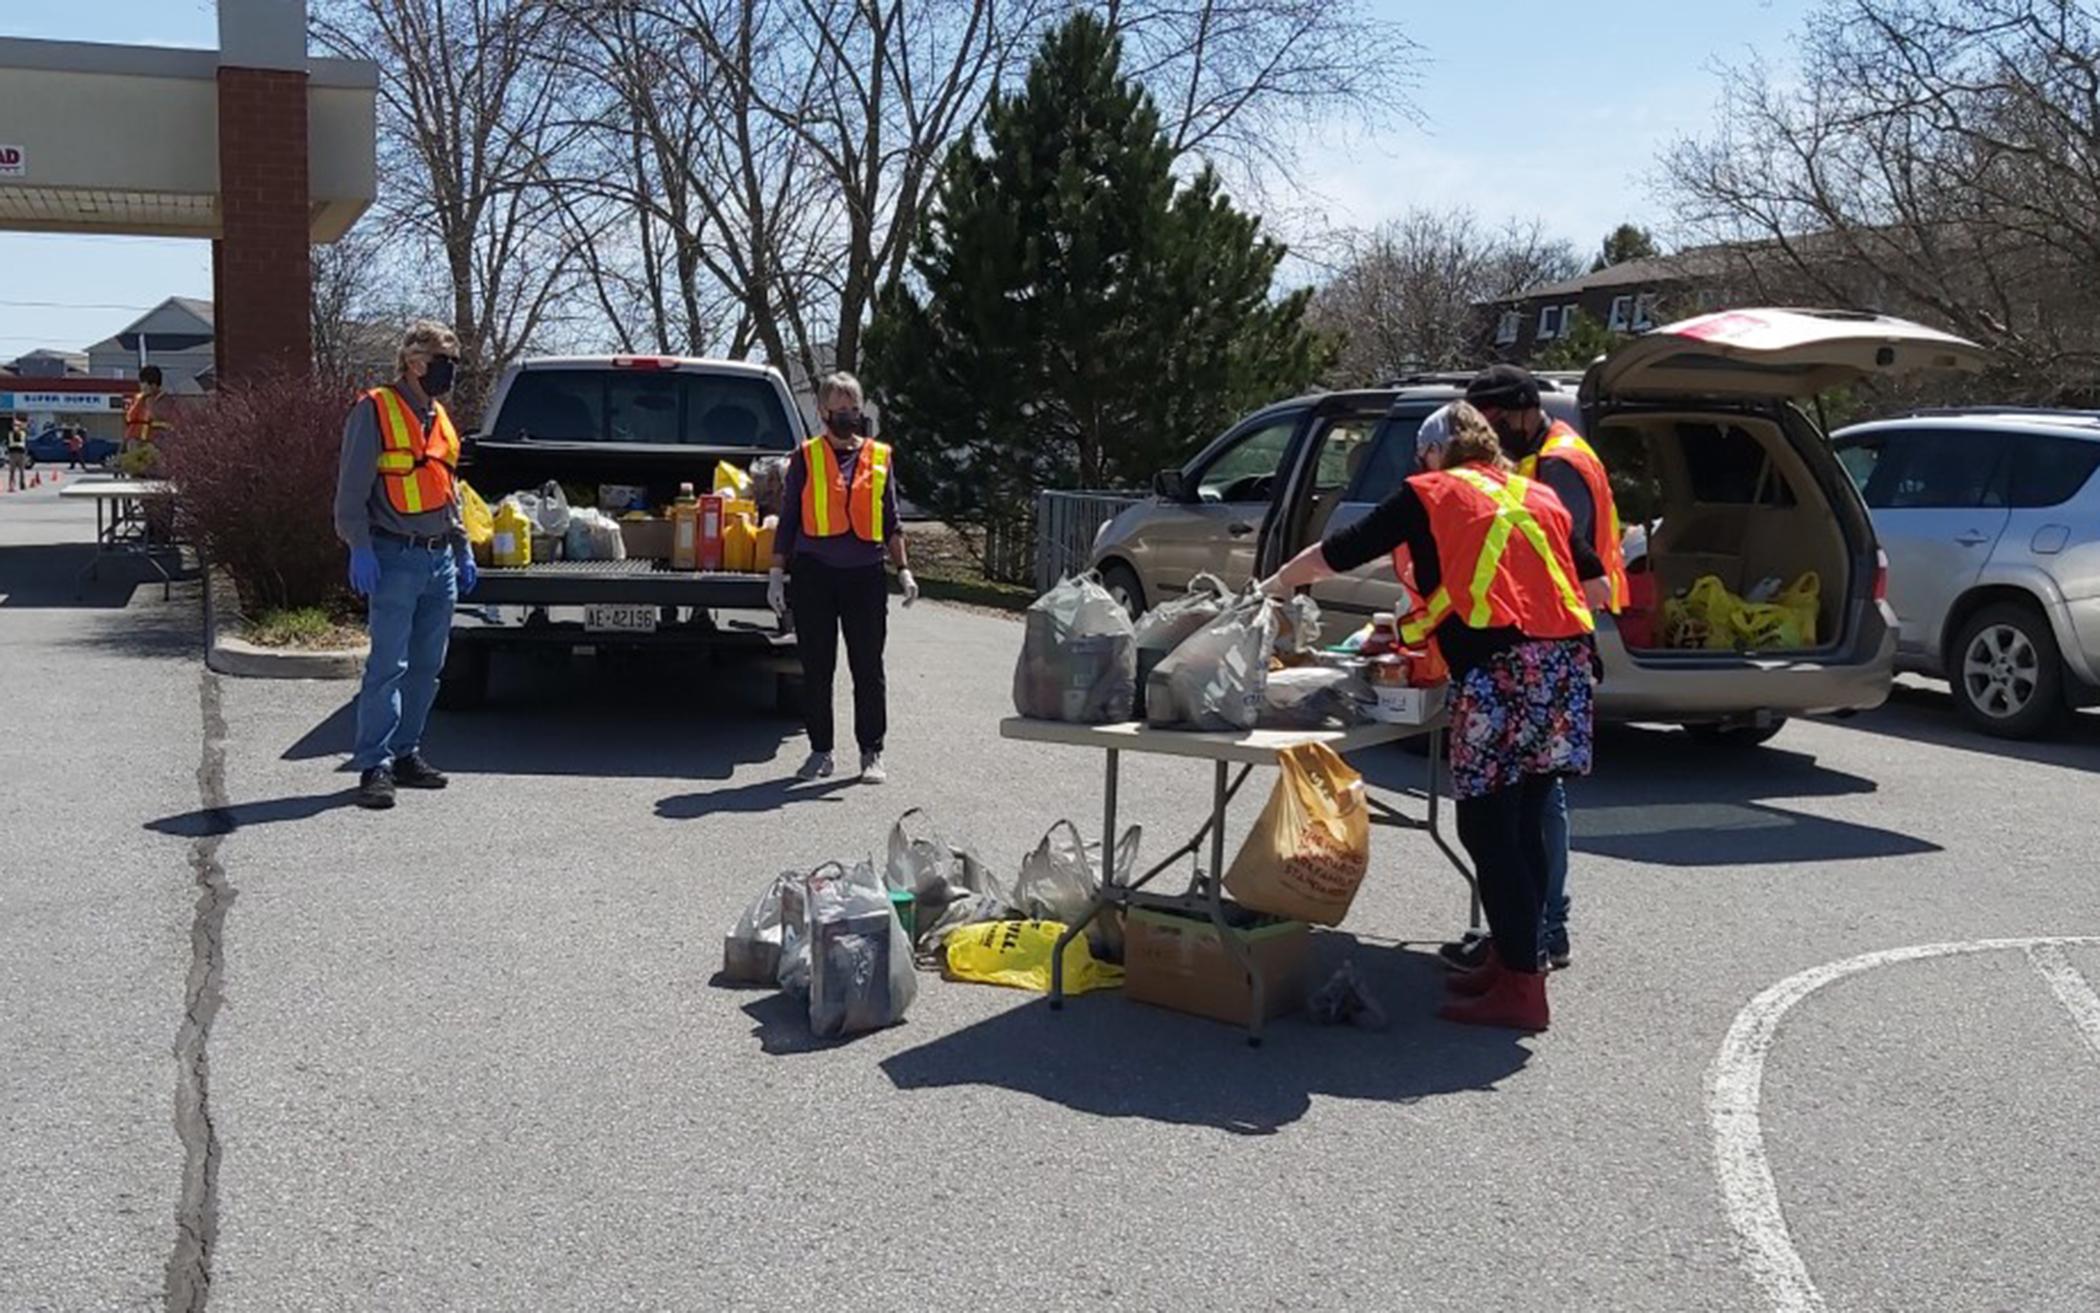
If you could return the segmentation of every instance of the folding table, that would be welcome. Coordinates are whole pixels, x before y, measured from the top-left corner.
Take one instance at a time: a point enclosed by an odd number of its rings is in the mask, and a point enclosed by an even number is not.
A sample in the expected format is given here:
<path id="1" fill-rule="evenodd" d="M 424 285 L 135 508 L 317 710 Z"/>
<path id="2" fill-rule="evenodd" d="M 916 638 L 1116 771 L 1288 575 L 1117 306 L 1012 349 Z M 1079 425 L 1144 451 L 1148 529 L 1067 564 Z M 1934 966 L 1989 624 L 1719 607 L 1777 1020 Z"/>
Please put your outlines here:
<path id="1" fill-rule="evenodd" d="M 1470 926 L 1480 925 L 1480 906 L 1473 873 L 1442 833 L 1439 782 L 1443 757 L 1444 721 L 1440 714 L 1422 724 L 1369 723 L 1344 729 L 1211 732 L 1154 728 L 1138 721 L 1092 725 L 1010 716 L 999 723 L 1000 736 L 1014 740 L 1089 748 L 1105 752 L 1102 866 L 1113 868 L 1121 754 L 1128 752 L 1209 760 L 1213 765 L 1212 805 L 1208 818 L 1184 844 L 1125 885 L 1111 868 L 1103 870 L 1099 892 L 1083 918 L 1065 929 L 1052 960 L 1051 1008 L 1062 1009 L 1063 950 L 1107 906 L 1144 907 L 1207 917 L 1217 929 L 1226 951 L 1249 978 L 1252 997 L 1248 1042 L 1257 1046 L 1261 1041 L 1264 982 L 1224 914 L 1222 878 L 1226 862 L 1224 824 L 1228 807 L 1255 765 L 1275 766 L 1279 751 L 1306 744 L 1323 744 L 1343 757 L 1367 747 L 1425 736 L 1428 741 L 1428 785 L 1425 790 L 1426 818 L 1414 819 L 1366 793 L 1373 822 L 1426 832 L 1470 889 Z M 1169 895 L 1147 891 L 1144 886 L 1184 857 L 1199 853 L 1207 837 L 1210 845 L 1210 869 L 1197 868 L 1185 892 Z"/>

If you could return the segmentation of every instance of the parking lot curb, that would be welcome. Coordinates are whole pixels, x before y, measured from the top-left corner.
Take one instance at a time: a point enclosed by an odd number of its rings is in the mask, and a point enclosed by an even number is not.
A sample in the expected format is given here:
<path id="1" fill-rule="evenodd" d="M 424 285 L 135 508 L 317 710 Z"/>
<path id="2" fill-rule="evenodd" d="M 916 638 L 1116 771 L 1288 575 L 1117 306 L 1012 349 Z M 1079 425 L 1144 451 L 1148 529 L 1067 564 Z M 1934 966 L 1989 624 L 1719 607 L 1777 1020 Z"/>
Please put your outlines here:
<path id="1" fill-rule="evenodd" d="M 344 680 L 360 678 L 369 652 L 369 643 L 350 649 L 292 650 L 260 647 L 224 630 L 220 608 L 213 604 L 219 594 L 217 571 L 206 570 L 204 584 L 206 592 L 206 667 L 214 672 L 238 678 Z"/>

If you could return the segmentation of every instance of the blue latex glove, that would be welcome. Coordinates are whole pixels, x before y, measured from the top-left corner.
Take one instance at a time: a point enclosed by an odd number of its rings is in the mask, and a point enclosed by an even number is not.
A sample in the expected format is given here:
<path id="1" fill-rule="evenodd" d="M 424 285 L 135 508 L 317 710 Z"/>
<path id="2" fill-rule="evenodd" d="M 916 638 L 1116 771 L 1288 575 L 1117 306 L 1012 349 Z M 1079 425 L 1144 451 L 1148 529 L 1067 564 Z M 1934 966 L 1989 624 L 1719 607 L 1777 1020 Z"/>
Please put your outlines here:
<path id="1" fill-rule="evenodd" d="M 478 582 L 478 568 L 470 551 L 455 553 L 457 595 L 464 596 L 472 593 Z"/>
<path id="2" fill-rule="evenodd" d="M 361 596 L 369 597 L 375 593 L 380 581 L 380 565 L 375 551 L 369 546 L 352 548 L 350 555 L 349 582 L 352 590 Z"/>

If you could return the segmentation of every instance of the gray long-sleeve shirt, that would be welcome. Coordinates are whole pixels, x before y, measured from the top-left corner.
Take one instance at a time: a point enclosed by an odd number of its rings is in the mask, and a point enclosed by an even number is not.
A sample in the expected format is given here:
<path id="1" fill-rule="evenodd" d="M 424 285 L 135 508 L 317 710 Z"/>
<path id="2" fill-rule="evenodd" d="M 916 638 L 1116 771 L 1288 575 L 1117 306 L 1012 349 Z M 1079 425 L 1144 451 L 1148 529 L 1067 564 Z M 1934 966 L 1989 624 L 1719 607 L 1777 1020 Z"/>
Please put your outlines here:
<path id="1" fill-rule="evenodd" d="M 347 417 L 343 436 L 334 509 L 335 528 L 340 540 L 353 549 L 370 546 L 373 528 L 404 535 L 433 536 L 450 533 L 463 542 L 461 517 L 457 497 L 445 507 L 410 515 L 395 510 L 388 500 L 376 463 L 382 448 L 376 404 L 369 396 L 361 398 Z M 398 387 L 393 388 L 427 428 L 434 414 L 432 402 L 419 403 Z"/>

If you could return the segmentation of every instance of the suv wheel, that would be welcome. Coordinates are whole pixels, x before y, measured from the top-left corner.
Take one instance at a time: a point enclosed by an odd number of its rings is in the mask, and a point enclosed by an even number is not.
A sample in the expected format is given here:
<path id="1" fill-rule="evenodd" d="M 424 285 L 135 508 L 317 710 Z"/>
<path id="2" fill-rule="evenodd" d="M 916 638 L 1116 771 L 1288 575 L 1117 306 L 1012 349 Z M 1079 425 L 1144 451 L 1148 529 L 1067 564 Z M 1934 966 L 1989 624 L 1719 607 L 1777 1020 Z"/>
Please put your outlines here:
<path id="1" fill-rule="evenodd" d="M 2063 713 L 2061 656 L 2047 618 L 2031 607 L 2006 602 L 1983 608 L 1965 623 L 1950 654 L 1949 673 L 1955 699 L 1962 712 L 1986 733 L 2011 738 L 2035 737 L 2051 729 Z"/>
<path id="2" fill-rule="evenodd" d="M 1125 563 L 1116 562 L 1108 565 L 1101 571 L 1102 585 L 1126 611 L 1134 621 L 1147 609 L 1143 587 L 1134 570 Z"/>

